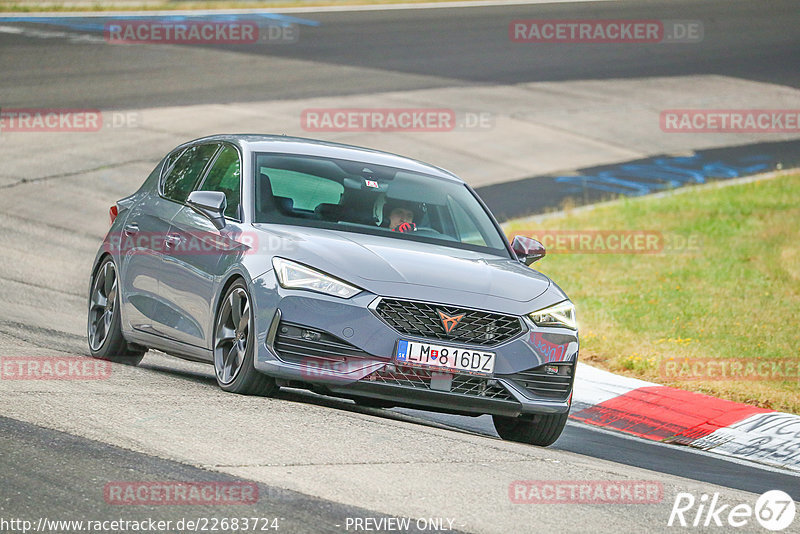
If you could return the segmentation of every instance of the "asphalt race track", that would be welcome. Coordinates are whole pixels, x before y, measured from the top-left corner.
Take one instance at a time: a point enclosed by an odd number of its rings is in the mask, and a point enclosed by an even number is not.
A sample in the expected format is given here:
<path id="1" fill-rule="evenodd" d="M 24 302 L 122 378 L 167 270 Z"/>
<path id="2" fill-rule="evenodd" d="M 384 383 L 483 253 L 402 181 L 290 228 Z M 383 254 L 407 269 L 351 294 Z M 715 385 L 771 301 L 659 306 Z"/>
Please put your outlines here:
<path id="1" fill-rule="evenodd" d="M 240 57 L 210 63 L 204 54 L 180 48 L 108 47 L 102 50 L 76 41 L 52 54 L 52 43 L 15 34 L 2 35 L 0 90 L 6 107 L 38 106 L 124 108 L 322 96 L 463 85 L 700 74 L 719 74 L 800 88 L 800 72 L 796 69 L 798 9 L 792 0 L 772 1 L 766 10 L 761 2 L 679 0 L 663 2 L 616 2 L 592 4 L 553 4 L 486 8 L 296 14 L 297 18 L 320 24 L 316 26 L 300 24 L 300 40 L 294 45 L 220 45 L 215 48 L 236 52 Z M 525 46 L 508 41 L 508 23 L 515 18 L 576 18 L 703 20 L 704 26 L 703 46 L 699 49 L 688 46 L 563 45 Z M 72 25 L 20 23 L 42 30 L 76 31 Z M 39 65 L 42 69 L 20 69 L 19 65 Z"/>
<path id="2" fill-rule="evenodd" d="M 4 492 L 8 495 L 35 495 L 36 499 L 25 500 L 4 511 L 4 516 L 27 517 L 39 516 L 45 509 L 50 519 L 108 517 L 108 506 L 93 495 L 97 479 L 128 480 L 132 476 L 137 480 L 197 480 L 226 483 L 242 481 L 233 477 L 213 474 L 201 469 L 107 445 L 68 434 L 2 418 L 0 441 L 4 453 L 0 462 L 4 476 Z M 318 532 L 339 532 L 343 517 L 387 517 L 370 511 L 323 500 L 287 490 L 259 484 L 258 489 L 259 505 L 236 507 L 241 517 L 261 516 L 267 503 L 270 515 L 268 524 L 289 525 L 294 529 Z M 187 507 L 171 507 L 166 513 L 152 505 L 145 510 L 121 506 L 114 519 L 141 520 L 142 516 L 156 517 L 160 520 L 177 522 L 186 517 L 213 517 L 217 512 L 212 505 Z"/>
<path id="3" fill-rule="evenodd" d="M 324 98 L 546 82 L 554 95 L 562 83 L 591 80 L 615 85 L 645 78 L 707 76 L 778 86 L 787 93 L 784 107 L 800 108 L 794 91 L 800 88 L 800 12 L 796 1 L 679 0 L 523 5 L 463 8 L 293 13 L 302 37 L 293 45 L 111 46 L 100 43 L 102 20 L 84 17 L 43 21 L 0 16 L 0 108 L 87 108 L 107 110 L 143 110 L 163 122 L 133 132 L 118 131 L 105 138 L 60 133 L 0 134 L 0 357 L 86 355 L 85 304 L 90 263 L 107 227 L 108 205 L 137 187 L 163 153 L 200 130 L 231 130 L 235 125 L 202 115 L 203 129 L 192 129 L 176 109 L 200 104 L 237 114 L 250 103 Z M 557 444 L 545 450 L 498 440 L 488 417 L 468 418 L 405 410 L 376 410 L 302 391 L 285 390 L 275 399 L 234 396 L 218 390 L 211 368 L 149 352 L 139 368 L 115 366 L 108 381 L 0 381 L 0 519 L 155 519 L 170 520 L 253 516 L 278 521 L 281 532 L 354 532 L 347 518 L 438 518 L 453 532 L 655 532 L 688 530 L 666 525 L 677 492 L 720 494 L 726 503 L 754 502 L 759 493 L 778 488 L 800 501 L 800 477 L 787 472 L 636 439 L 571 422 Z M 524 45 L 508 42 L 508 21 L 527 18 L 585 18 L 700 20 L 705 26 L 702 45 Z M 514 480 L 574 480 L 652 480 L 664 485 L 664 499 L 658 504 L 531 505 L 510 503 L 509 486 Z M 104 499 L 104 486 L 113 481 L 255 482 L 260 496 L 257 504 L 241 506 L 117 506 Z M 530 181 L 496 179 L 478 189 L 496 213 L 504 218 L 557 207 L 570 192 L 553 186 L 560 175 L 521 170 Z M 732 139 L 697 148 L 699 156 L 761 166 L 742 174 L 798 165 L 797 138 L 759 142 Z M 534 208 L 519 201 L 528 187 L 553 188 Z M 588 175 L 614 170 L 612 163 L 562 168 Z M 650 163 L 657 157 L 620 154 L 618 162 Z M 586 203 L 604 198 L 597 189 L 583 196 Z M 436 531 L 412 520 L 410 531 Z M 256 110 L 246 128 L 259 129 Z M 764 532 L 756 523 L 741 532 Z"/>

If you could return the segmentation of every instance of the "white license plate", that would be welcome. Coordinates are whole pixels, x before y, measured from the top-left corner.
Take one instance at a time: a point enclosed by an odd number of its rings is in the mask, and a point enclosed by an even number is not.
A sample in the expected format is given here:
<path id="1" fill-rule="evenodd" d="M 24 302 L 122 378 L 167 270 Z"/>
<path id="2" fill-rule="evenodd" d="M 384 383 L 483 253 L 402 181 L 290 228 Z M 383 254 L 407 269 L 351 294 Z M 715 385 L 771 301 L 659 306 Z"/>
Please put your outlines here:
<path id="1" fill-rule="evenodd" d="M 399 340 L 395 357 L 398 364 L 472 374 L 489 375 L 493 373 L 495 362 L 495 353 L 417 342 Z"/>

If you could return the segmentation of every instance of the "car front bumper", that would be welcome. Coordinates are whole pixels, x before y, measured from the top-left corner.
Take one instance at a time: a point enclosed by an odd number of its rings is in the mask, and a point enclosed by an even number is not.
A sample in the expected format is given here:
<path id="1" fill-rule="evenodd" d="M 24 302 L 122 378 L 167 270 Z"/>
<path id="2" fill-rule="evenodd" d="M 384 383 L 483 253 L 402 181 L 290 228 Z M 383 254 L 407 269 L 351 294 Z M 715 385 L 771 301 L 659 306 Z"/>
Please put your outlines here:
<path id="1" fill-rule="evenodd" d="M 486 414 L 511 416 L 562 413 L 569 411 L 578 352 L 578 332 L 562 328 L 540 328 L 523 318 L 521 332 L 511 339 L 495 346 L 467 345 L 400 333 L 375 313 L 375 303 L 379 296 L 365 291 L 350 299 L 342 299 L 308 291 L 288 290 L 275 285 L 267 291 L 258 291 L 257 300 L 258 349 L 255 360 L 255 369 L 280 380 L 286 385 L 310 388 L 328 394 L 352 398 L 363 397 L 382 400 L 388 404 L 430 410 L 477 415 Z M 393 360 L 398 339 L 442 344 L 496 353 L 495 371 L 492 377 L 445 373 L 409 366 Z"/>

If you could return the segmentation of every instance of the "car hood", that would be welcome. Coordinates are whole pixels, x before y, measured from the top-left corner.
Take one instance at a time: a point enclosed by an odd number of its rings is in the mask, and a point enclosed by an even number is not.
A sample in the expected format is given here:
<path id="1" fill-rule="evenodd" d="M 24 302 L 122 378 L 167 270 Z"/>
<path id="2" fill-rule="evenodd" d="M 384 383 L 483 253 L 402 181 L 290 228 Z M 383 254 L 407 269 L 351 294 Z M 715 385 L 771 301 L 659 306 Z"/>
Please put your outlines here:
<path id="1" fill-rule="evenodd" d="M 315 228 L 270 224 L 256 224 L 261 234 L 259 249 L 264 250 L 263 244 L 273 255 L 300 262 L 378 294 L 384 293 L 385 284 L 407 284 L 444 290 L 448 293 L 465 292 L 522 302 L 528 302 L 543 294 L 552 283 L 547 277 L 514 260 L 477 252 L 403 239 Z"/>

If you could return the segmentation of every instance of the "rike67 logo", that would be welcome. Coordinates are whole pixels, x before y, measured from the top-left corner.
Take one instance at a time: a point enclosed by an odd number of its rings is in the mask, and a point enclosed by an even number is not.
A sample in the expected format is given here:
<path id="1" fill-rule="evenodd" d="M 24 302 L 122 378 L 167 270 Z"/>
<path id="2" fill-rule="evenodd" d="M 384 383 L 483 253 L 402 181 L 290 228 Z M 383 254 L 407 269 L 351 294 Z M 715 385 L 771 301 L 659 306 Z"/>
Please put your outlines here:
<path id="1" fill-rule="evenodd" d="M 703 493 L 698 499 L 690 493 L 681 492 L 677 494 L 668 521 L 667 526 L 694 527 L 706 528 L 711 527 L 737 528 L 751 525 L 753 518 L 764 528 L 770 531 L 782 531 L 791 525 L 795 518 L 796 506 L 791 496 L 780 490 L 772 490 L 760 495 L 753 506 L 747 503 L 739 503 L 734 505 L 721 503 L 719 493 L 715 493 L 711 496 Z"/>

